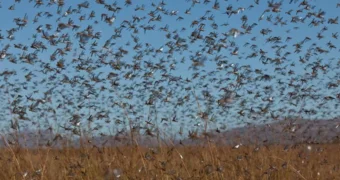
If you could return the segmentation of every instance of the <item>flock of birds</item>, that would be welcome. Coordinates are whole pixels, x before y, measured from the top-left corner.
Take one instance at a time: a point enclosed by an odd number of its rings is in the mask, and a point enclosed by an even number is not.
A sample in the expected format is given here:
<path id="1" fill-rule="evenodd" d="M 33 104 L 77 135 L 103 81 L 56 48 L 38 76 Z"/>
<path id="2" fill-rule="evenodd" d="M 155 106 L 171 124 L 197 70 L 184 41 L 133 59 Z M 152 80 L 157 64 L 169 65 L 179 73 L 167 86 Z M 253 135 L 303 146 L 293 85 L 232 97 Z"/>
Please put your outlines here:
<path id="1" fill-rule="evenodd" d="M 317 1 L 300 0 L 280 1 L 267 1 L 259 0 L 249 1 L 215 0 L 135 1 L 129 0 L 112 2 L 107 0 L 86 1 L 40 0 L 25 2 L 16 0 L 11 3 L 0 2 L 1 11 L 13 19 L 10 29 L 3 22 L 0 31 L 0 64 L 1 122 L 3 131 L 21 130 L 34 128 L 45 129 L 60 133 L 69 132 L 78 135 L 89 133 L 105 136 L 109 134 L 119 134 L 130 131 L 134 131 L 154 137 L 160 132 L 168 132 L 191 137 L 193 132 L 215 131 L 220 132 L 231 127 L 268 123 L 292 118 L 317 119 L 330 119 L 339 117 L 340 88 L 340 64 L 338 42 L 338 16 L 331 16 L 331 11 L 318 8 Z M 334 12 L 339 11 L 340 3 L 329 1 Z M 24 6 L 27 11 L 19 12 Z"/>

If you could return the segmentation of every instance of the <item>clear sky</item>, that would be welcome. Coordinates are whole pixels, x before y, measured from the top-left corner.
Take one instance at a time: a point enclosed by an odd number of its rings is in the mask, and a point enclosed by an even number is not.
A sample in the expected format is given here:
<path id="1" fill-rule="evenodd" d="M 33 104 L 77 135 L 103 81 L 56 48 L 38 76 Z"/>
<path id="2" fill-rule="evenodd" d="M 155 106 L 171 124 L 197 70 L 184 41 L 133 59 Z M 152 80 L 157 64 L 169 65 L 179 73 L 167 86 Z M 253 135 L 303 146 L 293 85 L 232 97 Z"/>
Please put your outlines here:
<path id="1" fill-rule="evenodd" d="M 299 63 L 299 57 L 305 57 L 312 44 L 326 49 L 329 41 L 337 47 L 339 40 L 332 37 L 332 33 L 336 33 L 339 28 L 339 24 L 330 24 L 326 21 L 339 15 L 336 0 L 323 1 L 319 0 L 308 1 L 311 9 L 298 12 L 306 6 L 300 5 L 302 1 L 282 1 L 281 12 L 264 12 L 268 7 L 267 1 L 260 0 L 258 6 L 254 1 L 238 0 L 219 0 L 220 9 L 213 9 L 214 0 L 207 4 L 202 0 L 193 6 L 192 1 L 180 0 L 163 0 L 167 5 L 160 6 L 161 1 L 132 1 L 132 5 L 126 6 L 124 1 L 117 1 L 117 6 L 123 8 L 118 12 L 109 12 L 104 6 L 89 0 L 89 8 L 81 8 L 80 13 L 65 14 L 68 8 L 77 9 L 77 5 L 87 1 L 67 1 L 57 14 L 58 7 L 54 5 L 47 7 L 48 0 L 43 5 L 34 7 L 35 3 L 23 0 L 19 3 L 7 0 L 1 1 L 0 20 L 0 34 L 5 37 L 0 42 L 1 50 L 9 43 L 10 47 L 7 53 L 12 55 L 0 60 L 0 73 L 9 70 L 16 70 L 16 75 L 10 78 L 11 82 L 21 90 L 17 92 L 12 89 L 7 94 L 4 87 L 1 92 L 3 100 L 1 104 L 4 110 L 2 122 L 4 129 L 8 129 L 10 123 L 15 115 L 9 115 L 8 103 L 18 99 L 17 95 L 30 96 L 36 90 L 32 97 L 36 99 L 43 98 L 46 91 L 55 87 L 51 103 L 40 104 L 38 112 L 27 111 L 30 122 L 20 120 L 20 123 L 33 127 L 39 124 L 43 127 L 69 126 L 73 114 L 81 114 L 81 125 L 88 123 L 88 117 L 98 117 L 98 112 L 110 111 L 108 121 L 96 120 L 90 126 L 105 125 L 104 132 L 117 130 L 128 127 L 118 121 L 127 122 L 124 108 L 114 106 L 115 102 L 126 102 L 135 106 L 139 110 L 135 114 L 129 110 L 129 115 L 136 126 L 148 126 L 150 112 L 156 108 L 158 115 L 152 114 L 152 124 L 158 124 L 167 130 L 173 128 L 177 130 L 181 127 L 188 129 L 202 128 L 203 121 L 197 115 L 198 106 L 191 91 L 185 91 L 183 87 L 192 87 L 199 98 L 202 108 L 207 110 L 201 91 L 206 90 L 218 99 L 221 94 L 221 88 L 237 81 L 237 75 L 227 73 L 235 67 L 249 65 L 251 70 L 259 69 L 275 77 L 269 82 L 250 80 L 236 92 L 242 97 L 229 108 L 214 106 L 209 115 L 209 128 L 240 126 L 246 122 L 261 123 L 270 121 L 270 112 L 253 120 L 251 115 L 239 116 L 237 112 L 244 109 L 263 107 L 267 104 L 263 99 L 274 98 L 271 104 L 271 113 L 282 117 L 290 115 L 297 116 L 304 113 L 293 113 L 287 109 L 295 109 L 289 104 L 296 101 L 287 98 L 287 93 L 294 90 L 288 88 L 282 91 L 277 83 L 279 79 L 287 83 L 293 78 L 299 79 L 311 70 L 306 68 L 306 64 Z M 126 69 L 118 71 L 98 61 L 98 55 L 91 56 L 91 44 L 97 42 L 96 50 L 108 53 L 107 62 L 118 61 L 110 52 L 118 52 L 120 47 L 130 52 L 118 60 L 128 64 L 136 63 L 132 58 L 140 53 L 132 48 L 136 45 L 130 35 L 137 36 L 144 49 L 147 42 L 156 50 L 163 47 L 163 53 L 143 52 L 141 71 L 137 73 L 139 76 L 155 70 L 153 78 L 146 79 L 141 77 L 131 80 L 124 79 L 124 75 L 132 70 Z M 159 90 L 160 85 L 152 85 L 144 89 L 136 85 L 146 80 L 153 82 L 162 79 L 162 71 L 146 67 L 146 61 L 156 64 L 165 59 L 165 65 L 169 66 L 176 61 L 175 70 L 167 70 L 168 75 L 191 79 L 190 83 L 181 82 L 181 86 L 165 82 L 161 84 L 165 90 L 161 94 L 173 93 L 173 101 L 190 93 L 191 97 L 182 107 L 163 103 L 160 99 L 154 107 L 144 105 L 154 90 Z M 228 36 L 227 41 L 222 43 L 228 47 L 210 55 L 204 48 L 206 42 L 199 40 L 194 43 L 189 43 L 191 34 L 198 26 L 191 27 L 192 22 L 204 16 L 208 19 L 201 21 L 205 24 L 202 36 L 207 36 L 212 32 L 216 32 L 216 39 L 224 39 L 223 33 L 228 33 L 234 28 L 243 32 L 241 19 L 247 17 L 246 25 L 254 25 L 250 34 L 243 34 L 236 37 Z M 60 82 L 67 76 L 70 80 L 75 76 L 86 77 L 81 82 L 92 79 L 85 71 L 77 71 L 78 62 L 72 62 L 83 51 L 82 61 L 89 59 L 85 64 L 86 67 L 101 65 L 92 72 L 105 80 L 98 83 L 91 83 L 96 94 L 86 99 L 82 98 L 92 90 L 81 83 L 74 86 Z M 335 96 L 337 90 L 327 88 L 327 83 L 339 80 L 339 68 L 334 68 L 302 85 L 302 87 L 313 87 L 320 96 Z M 277 58 L 273 46 L 276 44 L 266 42 L 268 37 L 281 37 L 280 46 L 287 45 L 280 54 L 290 53 L 281 65 L 264 64 L 259 60 L 260 56 L 253 58 L 245 58 L 250 54 L 261 49 L 267 52 L 267 57 Z M 321 98 L 317 100 L 308 99 L 296 106 L 308 109 L 319 109 L 320 113 L 310 117 L 321 119 L 339 117 L 337 106 L 340 100 L 328 101 L 321 109 L 316 106 L 325 101 Z M 68 42 L 72 43 L 72 51 L 62 57 L 58 54 L 55 60 L 51 60 L 51 54 L 59 48 L 65 48 L 65 43 L 58 43 L 53 47 L 36 29 L 40 26 L 50 36 L 54 33 L 58 38 L 68 34 Z M 21 43 L 29 47 L 26 54 L 33 53 L 34 49 L 30 47 L 34 40 L 43 42 L 48 49 L 37 52 L 37 60 L 34 64 L 22 63 L 19 57 L 24 52 L 13 46 Z M 321 64 L 335 67 L 339 57 L 339 49 L 335 48 L 326 53 L 318 53 L 311 55 L 309 62 L 315 62 L 321 58 Z M 158 29 L 167 26 L 172 37 L 176 35 L 186 40 L 188 45 L 187 50 L 177 51 L 170 53 L 166 44 L 175 40 L 166 38 L 167 32 Z M 97 39 L 89 39 L 83 50 L 79 47 L 79 40 L 76 35 L 90 25 L 95 33 L 100 31 L 101 37 Z M 325 23 L 315 27 L 309 24 L 315 17 L 308 18 L 303 22 L 291 23 L 292 17 L 303 19 L 310 12 L 318 13 L 320 9 L 325 12 Z M 27 14 L 28 24 L 14 33 L 14 40 L 9 40 L 7 30 L 17 27 L 14 18 L 22 19 Z M 41 73 L 42 68 L 47 64 L 54 68 L 60 59 L 65 60 L 65 68 L 59 73 Z M 199 51 L 208 60 L 197 70 L 188 67 L 192 66 L 191 56 L 196 56 Z M 125 87 L 115 89 L 105 77 L 111 72 L 119 73 L 121 86 L 126 83 Z M 121 27 L 124 21 L 133 21 L 133 16 L 146 18 L 135 23 L 139 31 L 135 33 L 127 27 Z M 191 78 L 196 71 L 202 76 L 213 72 L 218 80 L 225 79 L 218 86 L 208 78 Z M 57 26 L 70 20 L 79 27 L 79 31 L 67 28 L 57 32 Z M 275 68 L 288 66 L 296 74 L 291 76 L 278 74 Z M 112 39 L 108 49 L 103 49 L 105 42 L 112 37 L 118 28 L 123 28 L 119 37 Z M 227 62 L 221 70 L 217 69 L 217 61 L 213 59 L 220 54 Z M 311 40 L 303 45 L 300 53 L 296 53 L 294 45 L 306 39 L 308 36 Z M 247 94 L 247 90 L 259 91 L 263 98 L 258 100 Z M 102 14 L 116 17 L 111 26 L 101 18 Z M 128 87 L 134 87 L 134 98 L 130 99 L 117 98 L 129 94 Z M 275 91 L 268 93 L 259 89 L 267 85 L 273 85 Z M 229 16 L 225 13 L 228 6 L 233 10 L 240 9 L 239 13 Z M 25 75 L 31 71 L 34 75 L 30 83 L 19 85 L 26 82 Z M 161 21 L 150 21 L 152 11 L 161 17 Z M 179 122 L 164 122 L 161 117 L 166 117 L 170 120 L 176 116 Z M 22 106 L 29 106 L 34 103 L 23 97 Z M 256 73 L 238 70 L 248 76 L 255 78 Z M 153 30 L 144 32 L 142 26 L 155 26 Z M 325 37 L 318 40 L 317 35 L 326 26 L 327 30 L 321 33 Z M 260 33 L 262 29 L 268 29 L 272 32 L 266 36 Z M 10 62 L 9 57 L 18 57 L 18 64 Z M 273 25 L 282 17 L 282 22 L 286 21 L 286 25 Z M 100 91 L 101 86 L 114 89 L 114 93 L 107 90 Z M 242 100 L 247 100 L 246 107 L 238 106 Z M 94 103 L 92 107 L 78 108 L 84 103 L 88 105 Z M 230 55 L 238 47 L 239 55 Z M 46 24 L 52 25 L 51 31 L 46 29 Z M 34 23 L 34 19 L 39 12 L 38 22 Z M 57 111 L 53 116 L 47 109 Z M 144 10 L 136 11 L 136 8 L 144 6 Z M 95 17 L 89 18 L 91 12 L 95 12 Z M 219 26 L 213 30 L 212 23 Z M 70 100 L 75 103 L 64 104 Z M 169 11 L 167 16 L 162 10 Z M 186 58 L 184 62 L 180 62 L 182 58 Z M 113 2 L 106 0 L 112 6 Z M 190 9 L 191 14 L 185 14 Z M 255 45 L 253 51 L 250 45 Z M 2 79 L 1 84 L 7 84 Z M 292 39 L 286 42 L 287 37 Z M 80 21 L 82 15 L 85 19 Z M 259 20 L 262 14 L 263 19 Z M 271 18 L 271 22 L 266 20 Z M 113 100 L 108 96 L 113 96 Z"/>

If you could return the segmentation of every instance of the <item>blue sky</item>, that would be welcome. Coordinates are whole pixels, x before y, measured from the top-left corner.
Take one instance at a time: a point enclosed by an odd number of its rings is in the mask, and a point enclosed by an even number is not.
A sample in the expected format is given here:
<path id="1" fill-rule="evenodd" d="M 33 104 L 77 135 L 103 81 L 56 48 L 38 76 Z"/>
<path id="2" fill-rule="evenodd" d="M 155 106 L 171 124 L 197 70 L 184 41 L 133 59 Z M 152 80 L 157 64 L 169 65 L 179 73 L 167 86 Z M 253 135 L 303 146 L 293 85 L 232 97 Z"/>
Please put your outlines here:
<path id="1" fill-rule="evenodd" d="M 56 6 L 47 7 L 43 5 L 39 7 L 34 7 L 34 3 L 5 1 L 1 2 L 0 18 L 1 26 L 1 33 L 6 39 L 0 41 L 0 47 L 10 44 L 9 52 L 13 54 L 21 54 L 22 52 L 14 48 L 14 44 L 21 43 L 28 46 L 34 41 L 33 34 L 37 34 L 37 41 L 42 41 L 45 45 L 49 45 L 35 29 L 40 25 L 51 24 L 53 30 L 47 31 L 49 35 L 54 34 L 58 23 L 67 23 L 70 17 L 75 23 L 80 26 L 79 31 L 84 29 L 89 25 L 93 26 L 93 31 L 101 33 L 101 39 L 90 39 L 84 52 L 84 59 L 90 58 L 90 63 L 96 64 L 97 58 L 90 55 L 90 44 L 96 41 L 99 48 L 109 39 L 125 20 L 130 21 L 132 16 L 147 17 L 136 25 L 155 26 L 155 30 L 144 33 L 142 28 L 139 28 L 139 33 L 134 35 L 139 37 L 141 44 L 149 43 L 155 50 L 163 46 L 166 53 L 168 49 L 165 44 L 169 41 L 165 36 L 166 32 L 158 30 L 168 24 L 170 32 L 177 30 L 179 36 L 187 40 L 194 28 L 189 27 L 191 23 L 204 15 L 208 9 L 212 11 L 205 17 L 214 16 L 214 21 L 204 20 L 205 26 L 204 36 L 215 31 L 221 39 L 224 33 L 228 33 L 232 28 L 241 29 L 241 16 L 246 15 L 248 19 L 247 24 L 258 24 L 253 29 L 251 34 L 247 34 L 234 38 L 228 36 L 228 47 L 232 41 L 239 47 L 239 53 L 245 55 L 234 56 L 230 54 L 234 48 L 223 49 L 219 54 L 210 55 L 203 52 L 207 57 L 205 66 L 196 71 L 203 75 L 215 70 L 218 66 L 212 59 L 218 55 L 226 56 L 225 59 L 229 62 L 225 66 L 233 64 L 237 66 L 250 65 L 251 69 L 260 69 L 276 77 L 266 84 L 275 84 L 277 77 L 289 83 L 289 78 L 278 74 L 273 70 L 277 67 L 271 64 L 263 65 L 257 58 L 245 59 L 252 51 L 243 45 L 248 42 L 267 52 L 268 56 L 276 57 L 271 47 L 275 44 L 266 43 L 266 39 L 271 36 L 280 36 L 287 48 L 281 53 L 292 52 L 281 66 L 287 66 L 295 72 L 294 78 L 306 73 L 305 65 L 298 62 L 300 56 L 304 56 L 311 44 L 315 43 L 321 47 L 327 49 L 326 43 L 330 41 L 334 44 L 338 45 L 338 41 L 330 36 L 337 31 L 339 25 L 327 25 L 327 19 L 338 17 L 337 1 L 308 1 L 311 6 L 315 6 L 314 13 L 321 9 L 326 12 L 325 17 L 326 23 L 317 27 L 312 27 L 308 25 L 311 19 L 306 20 L 306 23 L 290 23 L 291 17 L 285 13 L 293 8 L 292 16 L 304 17 L 307 13 L 296 14 L 296 10 L 304 8 L 297 3 L 288 4 L 289 1 L 283 1 L 280 13 L 269 12 L 264 14 L 264 20 L 258 20 L 261 15 L 268 7 L 266 0 L 250 9 L 248 8 L 254 1 L 220 1 L 220 10 L 212 9 L 214 1 L 207 4 L 202 3 L 192 6 L 191 1 L 177 0 L 171 0 L 163 7 L 169 11 L 178 11 L 177 15 L 170 16 L 158 12 L 162 17 L 161 22 L 152 22 L 147 24 L 150 18 L 148 13 L 156 8 L 151 6 L 151 2 L 158 6 L 161 1 L 136 1 L 130 6 L 125 6 L 123 1 L 117 1 L 122 10 L 118 13 L 109 12 L 101 5 L 91 1 L 88 9 L 82 8 L 80 14 L 76 13 L 62 17 L 58 16 Z M 57 120 L 51 120 L 50 115 L 28 112 L 43 127 L 63 125 L 68 126 L 68 120 L 73 116 L 71 112 L 84 113 L 83 124 L 87 123 L 86 118 L 93 113 L 103 110 L 108 110 L 120 113 L 110 113 L 111 123 L 94 122 L 106 126 L 105 131 L 120 129 L 127 125 L 118 125 L 114 123 L 115 119 L 126 119 L 121 108 L 110 108 L 112 102 L 108 101 L 108 96 L 125 95 L 126 91 L 119 89 L 116 93 L 108 92 L 97 92 L 99 96 L 90 98 L 84 103 L 93 103 L 100 108 L 93 110 L 84 109 L 80 110 L 74 109 L 69 112 L 56 107 L 60 102 L 54 102 L 49 105 L 57 111 Z M 128 100 L 115 97 L 117 101 L 128 101 L 143 110 L 135 115 L 130 115 L 136 124 L 144 126 L 151 108 L 156 109 L 159 114 L 157 118 L 153 117 L 153 122 L 161 123 L 161 116 L 172 118 L 176 114 L 181 119 L 179 123 L 169 122 L 165 129 L 170 127 L 176 130 L 181 126 L 187 129 L 202 127 L 202 120 L 197 117 L 195 103 L 181 107 L 167 106 L 159 102 L 155 108 L 144 106 L 144 102 L 152 91 L 137 90 L 136 94 L 144 94 L 145 97 Z M 68 34 L 73 45 L 73 50 L 63 57 L 58 57 L 55 62 L 50 61 L 50 55 L 58 48 L 63 48 L 65 44 L 59 44 L 54 47 L 50 45 L 46 51 L 38 53 L 38 62 L 32 65 L 22 63 L 14 64 L 5 59 L 0 61 L 0 72 L 12 69 L 16 70 L 17 75 L 10 80 L 16 83 L 25 82 L 23 67 L 29 70 L 41 70 L 40 64 L 47 63 L 54 67 L 57 61 L 63 58 L 67 67 L 61 72 L 70 78 L 83 75 L 88 78 L 87 74 L 83 71 L 76 71 L 76 65 L 72 63 L 72 59 L 77 57 L 82 51 L 75 36 L 77 32 L 67 29 L 55 34 L 60 37 L 64 34 Z M 171 59 L 164 53 L 160 53 L 153 57 L 154 53 L 144 56 L 141 62 L 149 61 L 156 64 L 160 59 L 171 60 L 167 63 L 178 62 L 175 70 L 168 73 L 174 76 L 190 79 L 195 70 L 188 69 L 191 64 L 189 57 L 202 49 L 199 45 L 204 45 L 201 40 L 196 43 L 190 44 L 187 51 L 173 53 Z M 51 80 L 50 84 L 46 82 L 34 84 L 29 83 L 29 88 L 21 90 L 20 94 L 29 95 L 35 90 L 39 91 L 32 96 L 41 99 L 45 91 L 53 87 L 70 96 L 68 100 L 74 98 L 75 104 L 82 104 L 81 100 L 77 100 L 77 96 L 88 93 L 88 89 L 81 86 L 72 87 L 68 85 L 55 84 L 59 79 L 63 79 L 64 75 L 58 74 L 56 80 Z M 214 128 L 226 125 L 230 127 L 243 125 L 247 122 L 258 123 L 267 122 L 268 116 L 262 117 L 255 121 L 248 118 L 235 116 L 240 109 L 236 104 L 229 109 L 214 108 L 210 116 L 211 120 L 216 117 L 218 122 L 210 122 L 209 127 Z M 121 38 L 110 41 L 115 44 L 109 48 L 115 52 L 122 47 L 130 52 L 120 60 L 131 64 L 136 53 L 132 48 L 134 44 L 131 35 L 133 31 L 124 29 L 121 34 Z M 314 80 L 303 86 L 316 85 L 319 94 L 334 95 L 335 90 L 327 90 L 326 83 L 335 79 L 339 76 L 339 69 L 335 69 L 323 75 L 322 73 Z M 196 80 L 189 85 L 195 89 L 197 95 L 201 96 L 200 89 L 205 89 L 217 97 L 221 92 L 208 80 Z M 243 99 L 248 99 L 247 108 L 262 106 L 260 101 L 245 97 L 246 90 L 258 91 L 257 85 L 264 86 L 267 82 L 253 82 L 239 91 Z M 329 53 L 312 56 L 310 61 L 314 61 L 318 58 L 322 58 L 322 64 L 330 64 L 333 68 L 339 57 L 339 49 L 333 49 Z M 7 34 L 6 30 L 16 27 L 13 18 L 23 18 L 27 14 L 28 18 L 28 25 L 14 34 L 15 39 L 11 41 L 6 38 Z M 279 102 L 284 97 L 278 96 L 280 90 L 276 89 L 270 96 L 275 96 L 273 111 L 277 114 L 276 110 L 286 106 L 291 107 L 288 102 Z M 313 118 L 325 119 L 340 116 L 334 108 L 336 101 L 328 104 L 323 110 L 331 111 L 329 118 L 322 114 L 317 115 Z M 94 75 L 103 72 L 100 77 L 104 77 L 111 72 L 120 73 L 120 78 L 129 71 L 118 72 L 109 67 L 104 65 L 94 71 Z M 188 93 L 175 85 L 164 83 L 165 89 L 174 91 L 174 98 L 182 97 Z M 267 16 L 272 16 L 273 22 L 278 15 L 288 22 L 286 26 L 276 26 L 266 20 Z M 299 54 L 294 52 L 294 44 L 302 41 L 309 36 L 312 40 L 305 44 Z M 244 7 L 244 11 L 230 17 L 224 13 L 228 5 L 235 9 Z M 102 13 L 115 16 L 116 20 L 111 26 L 100 20 Z M 66 1 L 60 13 L 64 14 L 69 7 L 77 8 L 77 4 L 85 1 Z M 231 83 L 235 81 L 236 77 L 225 73 L 233 68 L 215 72 L 217 78 L 225 78 L 230 76 Z M 34 16 L 39 12 L 47 12 L 53 15 L 50 19 L 43 15 L 37 23 L 33 23 Z M 137 78 L 133 81 L 121 80 L 120 82 L 129 86 L 142 82 L 144 78 Z M 32 81 L 42 82 L 40 81 L 52 74 L 46 75 L 39 72 L 35 72 L 36 76 Z M 10 97 L 6 92 L 1 92 L 6 100 L 0 105 L 5 108 L 8 104 L 7 100 L 13 101 L 14 97 Z M 329 29 L 323 33 L 324 38 L 319 40 L 315 37 L 325 25 Z M 315 108 L 319 101 L 310 100 L 305 103 L 307 108 Z M 3 127 L 7 128 L 10 116 L 5 109 Z M 271 28 L 271 34 L 264 36 L 260 34 L 261 29 Z M 156 71 L 152 82 L 161 79 L 161 72 Z M 145 10 L 136 12 L 135 7 L 145 4 Z M 108 81 L 94 86 L 97 91 L 101 85 L 109 87 Z M 92 10 L 97 16 L 92 19 L 87 19 Z M 214 22 L 220 26 L 215 30 L 209 25 Z M 184 14 L 188 8 L 192 9 L 190 15 Z M 85 15 L 85 20 L 79 22 L 79 17 Z M 56 99 L 61 99 L 61 94 L 55 93 Z M 7 9 L 15 3 L 15 10 Z M 178 63 L 183 57 L 187 60 L 183 63 Z M 192 114 L 192 120 L 183 114 Z M 284 111 L 284 115 L 297 115 Z M 185 17 L 182 21 L 177 20 L 179 16 Z M 291 37 L 290 41 L 285 43 L 286 37 Z M 208 87 L 202 88 L 201 85 L 208 83 Z M 229 26 L 221 26 L 225 22 Z M 93 24 L 96 19 L 99 24 Z M 201 105 L 205 108 L 203 99 Z M 180 31 L 184 27 L 186 31 Z M 127 46 L 127 42 L 133 45 Z M 32 48 L 27 52 L 33 52 Z M 68 106 L 72 110 L 73 105 Z M 151 71 L 146 68 L 145 72 Z M 138 115 L 143 117 L 139 120 Z M 24 124 L 28 122 L 19 121 Z M 289 66 L 294 63 L 294 67 Z"/>

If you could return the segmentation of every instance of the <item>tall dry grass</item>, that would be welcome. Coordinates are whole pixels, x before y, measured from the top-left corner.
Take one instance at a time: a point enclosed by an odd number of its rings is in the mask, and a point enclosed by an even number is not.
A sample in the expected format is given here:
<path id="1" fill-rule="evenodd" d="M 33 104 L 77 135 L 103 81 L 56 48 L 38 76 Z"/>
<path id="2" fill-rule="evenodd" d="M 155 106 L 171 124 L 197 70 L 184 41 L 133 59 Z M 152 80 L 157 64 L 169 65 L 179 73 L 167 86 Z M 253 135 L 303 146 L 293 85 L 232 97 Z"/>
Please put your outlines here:
<path id="1" fill-rule="evenodd" d="M 340 155 L 340 144 L 325 144 L 319 145 L 303 144 L 291 146 L 282 146 L 278 145 L 264 146 L 239 146 L 238 148 L 230 146 L 222 146 L 207 142 L 203 145 L 192 146 L 161 144 L 150 148 L 137 145 L 112 147 L 94 147 L 72 148 L 64 147 L 59 149 L 46 147 L 44 148 L 30 149 L 8 144 L 0 150 L 0 179 L 87 179 L 91 180 L 96 179 L 241 179 L 340 179 Z"/>

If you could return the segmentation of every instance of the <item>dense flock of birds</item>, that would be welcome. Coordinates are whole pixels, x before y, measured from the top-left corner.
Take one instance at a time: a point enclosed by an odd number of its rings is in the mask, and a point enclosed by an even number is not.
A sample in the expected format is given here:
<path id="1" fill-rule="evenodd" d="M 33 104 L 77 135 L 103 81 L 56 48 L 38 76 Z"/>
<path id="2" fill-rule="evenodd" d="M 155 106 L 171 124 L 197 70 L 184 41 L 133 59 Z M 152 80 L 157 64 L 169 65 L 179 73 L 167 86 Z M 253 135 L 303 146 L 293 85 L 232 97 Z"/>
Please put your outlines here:
<path id="1" fill-rule="evenodd" d="M 331 14 L 339 11 L 340 3 L 329 1 L 328 9 L 320 9 L 317 1 L 302 0 L 278 1 L 251 0 L 247 1 L 223 0 L 115 1 L 101 0 L 91 1 L 37 0 L 26 2 L 20 0 L 10 1 L 0 2 L 2 13 L 13 19 L 4 24 L 9 19 L 1 19 L 0 40 L 0 61 L 1 123 L 4 131 L 8 131 L 38 128 L 60 133 L 69 132 L 78 135 L 88 132 L 102 136 L 134 131 L 151 136 L 165 132 L 186 136 L 196 132 L 212 131 L 219 132 L 231 127 L 273 122 L 297 117 L 307 119 L 330 119 L 339 117 L 340 87 L 340 64 L 338 42 L 338 16 Z"/>

